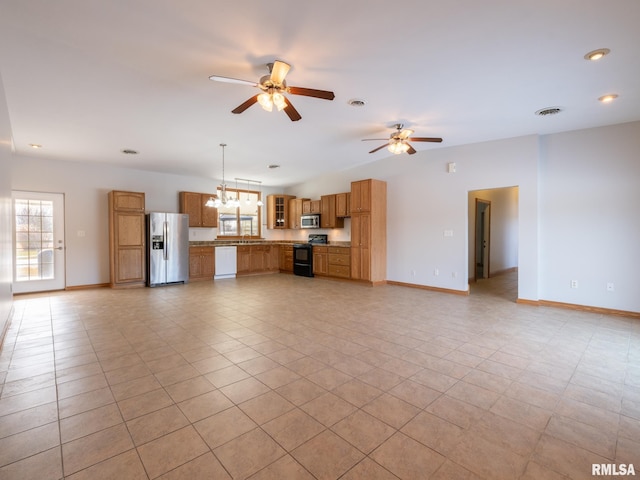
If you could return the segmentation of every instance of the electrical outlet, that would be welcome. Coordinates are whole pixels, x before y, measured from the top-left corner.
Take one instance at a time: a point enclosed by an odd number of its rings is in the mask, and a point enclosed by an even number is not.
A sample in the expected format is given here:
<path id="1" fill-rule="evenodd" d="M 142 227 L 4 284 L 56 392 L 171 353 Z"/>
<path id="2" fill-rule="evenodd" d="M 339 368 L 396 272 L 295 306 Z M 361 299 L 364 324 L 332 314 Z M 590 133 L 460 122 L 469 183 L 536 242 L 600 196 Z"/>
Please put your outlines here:
<path id="1" fill-rule="evenodd" d="M 452 272 L 452 278 L 457 278 L 457 272 Z"/>
<path id="2" fill-rule="evenodd" d="M 615 288 L 614 283 L 610 282 L 608 282 L 606 286 L 606 290 L 610 292 L 616 291 L 615 290 Z"/>
<path id="3" fill-rule="evenodd" d="M 435 269 L 434 270 L 434 276 L 439 276 L 439 269 L 437 268 Z"/>
<path id="4" fill-rule="evenodd" d="M 578 280 L 571 280 L 570 285 L 571 288 L 573 289 L 577 289 L 578 287 Z"/>
<path id="5" fill-rule="evenodd" d="M 415 270 L 411 270 L 411 276 L 415 276 L 416 275 L 416 271 Z"/>

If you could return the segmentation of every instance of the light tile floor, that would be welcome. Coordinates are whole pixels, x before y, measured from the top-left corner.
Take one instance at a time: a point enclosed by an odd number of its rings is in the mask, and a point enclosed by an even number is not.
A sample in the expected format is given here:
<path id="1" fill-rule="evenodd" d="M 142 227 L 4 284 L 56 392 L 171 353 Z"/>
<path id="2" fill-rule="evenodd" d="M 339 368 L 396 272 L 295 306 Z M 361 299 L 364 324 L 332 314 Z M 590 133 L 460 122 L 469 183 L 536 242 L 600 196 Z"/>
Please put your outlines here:
<path id="1" fill-rule="evenodd" d="M 370 287 L 324 279 L 274 275 L 149 289 L 121 290 L 102 289 L 21 296 L 15 299 L 15 313 L 0 356 L 0 479 L 9 479 L 287 479 L 575 479 L 592 478 L 592 464 L 633 464 L 640 476 L 640 322 L 636 319 L 516 304 L 515 274 L 477 283 L 468 297 L 394 286 Z"/>

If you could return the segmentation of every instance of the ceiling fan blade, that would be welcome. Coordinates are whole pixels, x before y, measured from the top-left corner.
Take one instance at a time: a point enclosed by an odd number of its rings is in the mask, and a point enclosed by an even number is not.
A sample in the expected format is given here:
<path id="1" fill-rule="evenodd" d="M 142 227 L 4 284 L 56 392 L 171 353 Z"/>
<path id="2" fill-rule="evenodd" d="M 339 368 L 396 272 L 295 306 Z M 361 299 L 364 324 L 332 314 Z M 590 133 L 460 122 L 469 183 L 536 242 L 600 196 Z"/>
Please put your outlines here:
<path id="1" fill-rule="evenodd" d="M 219 76 L 215 75 L 211 75 L 208 79 L 215 81 L 229 83 L 234 83 L 252 86 L 257 86 L 259 85 L 255 82 L 227 77 Z"/>
<path id="2" fill-rule="evenodd" d="M 416 151 L 411 145 L 406 142 L 404 143 L 409 147 L 407 151 L 408 154 L 415 154 L 416 152 Z"/>
<path id="3" fill-rule="evenodd" d="M 286 105 L 284 109 L 285 112 L 289 117 L 291 121 L 297 121 L 301 119 L 302 118 L 301 116 L 288 99 L 284 99 L 286 100 Z"/>
<path id="4" fill-rule="evenodd" d="M 363 139 L 360 141 L 386 141 L 389 139 L 383 138 L 379 139 Z"/>
<path id="5" fill-rule="evenodd" d="M 388 146 L 388 143 L 378 147 L 368 153 L 374 153 Z"/>
<path id="6" fill-rule="evenodd" d="M 443 139 L 442 138 L 430 137 L 411 137 L 406 140 L 421 142 L 432 142 L 439 143 L 443 141 Z"/>
<path id="7" fill-rule="evenodd" d="M 283 83 L 286 76 L 291 67 L 290 65 L 282 61 L 276 60 L 273 64 L 270 78 L 272 82 L 276 85 L 280 85 Z"/>
<path id="8" fill-rule="evenodd" d="M 258 95 L 255 95 L 237 107 L 233 110 L 232 109 L 232 113 L 237 114 L 239 114 L 243 112 L 254 104 L 257 103 L 258 99 Z"/>
<path id="9" fill-rule="evenodd" d="M 335 97 L 334 93 L 330 91 L 319 90 L 300 87 L 287 87 L 287 91 L 292 94 L 312 97 L 324 99 L 329 100 L 333 100 Z"/>

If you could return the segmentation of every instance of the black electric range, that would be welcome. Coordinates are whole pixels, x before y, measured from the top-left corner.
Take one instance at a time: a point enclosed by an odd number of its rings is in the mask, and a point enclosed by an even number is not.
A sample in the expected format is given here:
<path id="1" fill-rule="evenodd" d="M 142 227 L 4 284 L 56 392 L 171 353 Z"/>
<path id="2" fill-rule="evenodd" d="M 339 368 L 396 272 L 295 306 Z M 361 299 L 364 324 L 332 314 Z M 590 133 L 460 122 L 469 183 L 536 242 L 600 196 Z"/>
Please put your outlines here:
<path id="1" fill-rule="evenodd" d="M 307 243 L 293 244 L 293 259 L 294 263 L 293 268 L 293 273 L 300 276 L 313 277 L 313 245 L 320 245 L 328 243 L 328 236 L 325 234 L 310 234 Z"/>

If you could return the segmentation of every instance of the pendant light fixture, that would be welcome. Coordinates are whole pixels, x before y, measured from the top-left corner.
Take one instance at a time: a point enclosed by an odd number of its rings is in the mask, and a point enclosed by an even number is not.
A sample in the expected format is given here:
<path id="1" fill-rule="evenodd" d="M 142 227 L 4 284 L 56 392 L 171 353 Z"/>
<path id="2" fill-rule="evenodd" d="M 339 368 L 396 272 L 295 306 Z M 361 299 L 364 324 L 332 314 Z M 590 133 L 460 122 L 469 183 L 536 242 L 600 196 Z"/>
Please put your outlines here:
<path id="1" fill-rule="evenodd" d="M 229 200 L 226 193 L 225 172 L 225 155 L 224 155 L 226 144 L 224 143 L 219 144 L 222 148 L 222 182 L 219 186 L 220 193 L 220 197 L 215 199 L 213 203 L 216 208 L 223 206 L 228 206 Z"/>

